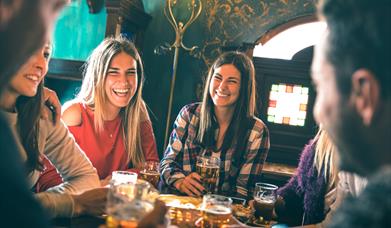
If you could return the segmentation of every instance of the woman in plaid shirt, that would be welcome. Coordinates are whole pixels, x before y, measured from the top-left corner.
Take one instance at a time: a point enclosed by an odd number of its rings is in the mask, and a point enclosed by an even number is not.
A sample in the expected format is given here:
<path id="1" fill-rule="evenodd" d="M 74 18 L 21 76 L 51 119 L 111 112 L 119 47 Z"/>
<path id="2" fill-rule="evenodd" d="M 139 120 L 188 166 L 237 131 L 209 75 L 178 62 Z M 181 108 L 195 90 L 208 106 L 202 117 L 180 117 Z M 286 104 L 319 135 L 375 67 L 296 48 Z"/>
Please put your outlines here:
<path id="1" fill-rule="evenodd" d="M 196 162 L 199 155 L 206 155 L 220 157 L 221 163 L 215 193 L 230 196 L 237 196 L 247 198 L 252 198 L 252 191 L 256 182 L 260 181 L 260 174 L 270 146 L 268 129 L 262 121 L 255 117 L 256 104 L 255 71 L 251 59 L 241 52 L 228 52 L 221 55 L 214 63 L 209 71 L 204 90 L 202 103 L 196 103 L 185 106 L 180 112 L 174 124 L 174 128 L 171 134 L 169 143 L 161 163 L 161 172 L 162 178 L 166 184 L 190 196 L 201 196 L 205 191 L 201 178 L 196 172 Z"/>

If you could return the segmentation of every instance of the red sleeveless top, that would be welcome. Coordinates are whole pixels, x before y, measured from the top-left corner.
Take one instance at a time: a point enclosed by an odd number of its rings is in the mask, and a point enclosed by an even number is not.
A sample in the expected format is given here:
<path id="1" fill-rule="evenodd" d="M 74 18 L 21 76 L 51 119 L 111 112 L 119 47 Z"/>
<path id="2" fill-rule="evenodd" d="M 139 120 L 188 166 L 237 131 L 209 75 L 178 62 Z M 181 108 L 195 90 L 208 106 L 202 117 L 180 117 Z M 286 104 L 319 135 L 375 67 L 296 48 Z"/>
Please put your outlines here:
<path id="1" fill-rule="evenodd" d="M 82 123 L 78 126 L 68 126 L 69 131 L 71 132 L 79 146 L 86 154 L 91 161 L 93 165 L 97 170 L 100 179 L 103 179 L 112 174 L 112 171 L 121 170 L 127 170 L 133 167 L 131 163 L 127 163 L 127 154 L 125 150 L 125 146 L 122 133 L 121 118 L 119 116 L 113 120 L 104 122 L 104 132 L 96 132 L 94 125 L 94 112 L 88 107 L 82 104 L 80 104 Z M 141 130 L 142 148 L 147 161 L 159 161 L 157 151 L 155 139 L 150 121 L 145 121 L 141 123 Z M 39 178 L 38 183 L 36 187 L 37 191 L 43 191 L 62 182 L 60 175 L 56 171 L 56 170 L 46 158 L 44 164 L 46 168 Z"/>

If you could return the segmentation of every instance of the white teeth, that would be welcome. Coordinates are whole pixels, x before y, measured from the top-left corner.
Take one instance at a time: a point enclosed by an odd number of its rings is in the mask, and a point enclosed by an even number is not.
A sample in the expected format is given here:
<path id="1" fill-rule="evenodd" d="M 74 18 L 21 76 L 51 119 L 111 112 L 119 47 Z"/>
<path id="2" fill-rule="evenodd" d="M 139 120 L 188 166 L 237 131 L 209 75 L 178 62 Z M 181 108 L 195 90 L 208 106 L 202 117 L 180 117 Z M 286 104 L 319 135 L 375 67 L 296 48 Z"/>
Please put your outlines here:
<path id="1" fill-rule="evenodd" d="M 39 79 L 39 77 L 35 75 L 27 75 L 26 77 L 31 80 L 36 81 L 40 80 Z"/>
<path id="2" fill-rule="evenodd" d="M 216 94 L 221 97 L 227 97 L 228 95 L 229 94 L 224 94 L 218 91 L 216 91 Z"/>
<path id="3" fill-rule="evenodd" d="M 112 90 L 116 93 L 126 93 L 130 90 L 128 89 L 114 89 Z"/>

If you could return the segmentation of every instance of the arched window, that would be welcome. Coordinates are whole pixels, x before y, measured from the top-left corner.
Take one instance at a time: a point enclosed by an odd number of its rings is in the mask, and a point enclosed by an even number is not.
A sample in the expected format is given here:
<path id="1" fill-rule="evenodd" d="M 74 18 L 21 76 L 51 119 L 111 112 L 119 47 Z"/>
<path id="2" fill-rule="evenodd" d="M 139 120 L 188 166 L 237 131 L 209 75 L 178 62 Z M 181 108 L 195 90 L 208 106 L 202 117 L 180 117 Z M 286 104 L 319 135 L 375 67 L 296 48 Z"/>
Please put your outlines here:
<path id="1" fill-rule="evenodd" d="M 271 147 L 268 158 L 268 162 L 282 163 L 293 165 L 297 165 L 298 157 L 303 146 L 309 139 L 313 137 L 316 131 L 316 123 L 313 117 L 312 111 L 316 94 L 311 84 L 310 69 L 313 47 L 324 33 L 326 26 L 324 22 L 318 22 L 316 17 L 314 15 L 293 20 L 278 26 L 260 37 L 253 51 L 253 59 L 256 70 L 258 94 L 259 94 L 260 118 L 264 120 L 269 129 L 272 138 Z"/>
<path id="2" fill-rule="evenodd" d="M 255 57 L 271 58 L 291 60 L 293 55 L 299 51 L 307 47 L 315 45 L 314 44 L 324 32 L 326 25 L 324 22 L 318 22 L 313 22 L 297 25 L 289 28 L 279 33 L 263 44 L 261 43 L 255 46 L 253 53 L 254 58 Z"/>

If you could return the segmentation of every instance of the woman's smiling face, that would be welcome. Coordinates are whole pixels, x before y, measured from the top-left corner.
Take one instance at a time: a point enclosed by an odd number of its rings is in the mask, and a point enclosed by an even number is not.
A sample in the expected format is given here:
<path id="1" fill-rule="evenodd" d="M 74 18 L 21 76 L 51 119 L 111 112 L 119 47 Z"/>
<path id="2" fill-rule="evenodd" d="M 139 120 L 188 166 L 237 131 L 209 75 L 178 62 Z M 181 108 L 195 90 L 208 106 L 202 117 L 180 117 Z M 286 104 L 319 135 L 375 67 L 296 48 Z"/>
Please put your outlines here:
<path id="1" fill-rule="evenodd" d="M 137 61 L 131 56 L 124 52 L 120 52 L 112 58 L 107 73 L 105 81 L 105 91 L 108 101 L 108 108 L 113 111 L 118 110 L 128 105 L 137 90 L 138 84 L 137 65 Z"/>
<path id="2" fill-rule="evenodd" d="M 241 74 L 237 68 L 232 64 L 224 64 L 214 70 L 211 80 L 209 88 L 209 92 L 214 104 L 216 108 L 223 107 L 234 107 L 238 99 L 240 94 L 241 78 Z"/>
<path id="3" fill-rule="evenodd" d="M 44 47 L 40 49 L 32 56 L 30 58 L 22 67 L 11 81 L 9 87 L 9 91 L 13 93 L 17 94 L 17 96 L 21 95 L 30 97 L 35 96 L 37 92 L 38 86 L 42 81 L 48 70 L 48 66 L 52 50 L 50 43 L 46 43 Z"/>

